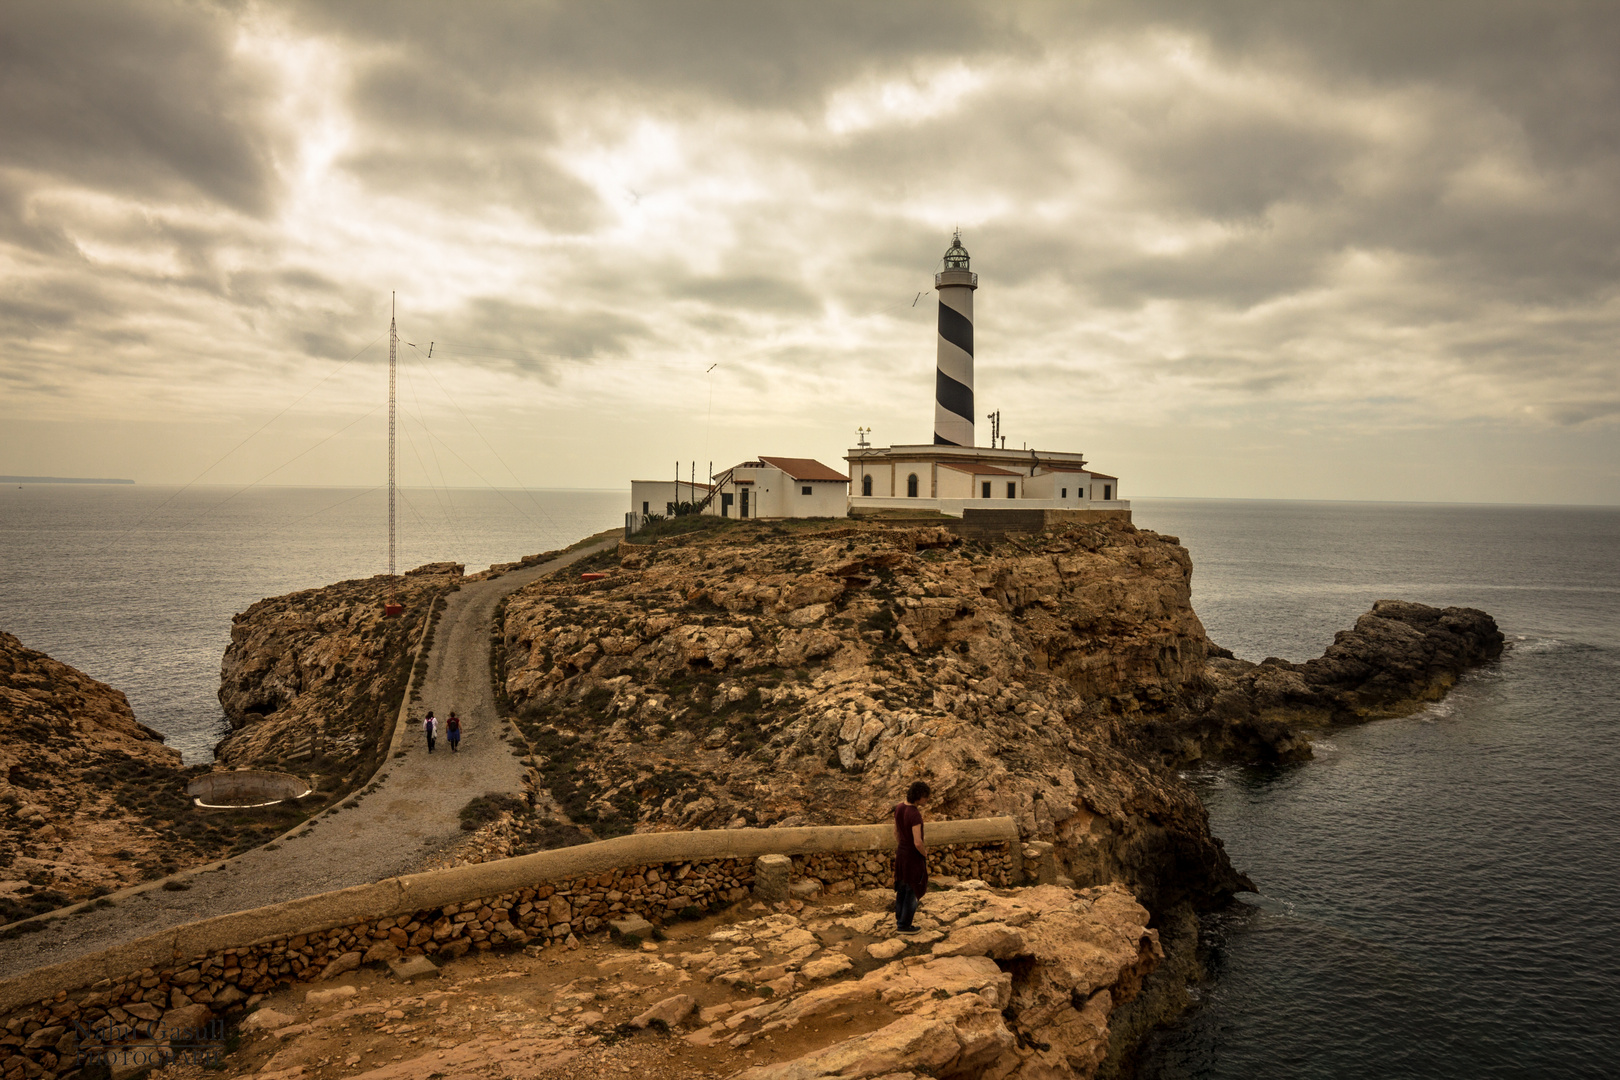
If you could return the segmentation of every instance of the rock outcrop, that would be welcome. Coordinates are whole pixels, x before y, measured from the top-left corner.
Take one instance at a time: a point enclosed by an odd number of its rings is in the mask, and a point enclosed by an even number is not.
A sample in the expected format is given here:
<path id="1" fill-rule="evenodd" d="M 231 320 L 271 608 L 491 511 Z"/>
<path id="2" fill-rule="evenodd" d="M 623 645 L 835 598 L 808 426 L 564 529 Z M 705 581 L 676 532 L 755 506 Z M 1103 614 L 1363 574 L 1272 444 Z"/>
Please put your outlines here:
<path id="1" fill-rule="evenodd" d="M 164 844 L 157 830 L 142 822 L 146 816 L 119 779 L 152 777 L 160 784 L 173 784 L 181 774 L 181 755 L 163 744 L 160 734 L 138 722 L 124 694 L 0 631 L 0 817 L 0 923 L 61 905 L 98 887 L 105 891 L 140 879 L 139 857 Z"/>
<path id="2" fill-rule="evenodd" d="M 347 972 L 333 989 L 276 989 L 240 1027 L 248 1037 L 224 1063 L 235 1074 L 422 1080 L 493 1064 L 506 1076 L 603 1075 L 629 1070 L 648 1077 L 739 1076 L 751 1080 L 899 1076 L 1042 1078 L 1094 1076 L 1110 1052 L 1110 1012 L 1134 998 L 1163 955 L 1145 909 L 1122 887 L 990 889 L 977 880 L 928 895 L 912 937 L 894 934 L 886 889 L 856 894 L 846 902 L 745 903 L 699 923 L 673 923 L 660 943 L 621 937 L 617 948 L 599 938 L 499 954 L 492 942 L 426 969 L 432 980 L 414 988 L 378 979 L 364 970 Z"/>
<path id="3" fill-rule="evenodd" d="M 1066 874 L 1085 883 L 1125 882 L 1153 909 L 1190 898 L 1210 903 L 1247 884 L 1229 865 L 1194 793 L 1170 771 L 1142 755 L 1122 721 L 1121 698 L 1169 705 L 1204 671 L 1207 641 L 1189 602 L 1190 561 L 1184 549 L 1152 533 L 1114 524 L 1082 526 L 1054 535 L 965 544 L 943 528 L 898 529 L 866 525 L 776 526 L 741 523 L 647 547 L 624 543 L 588 583 L 575 571 L 533 584 L 509 599 L 505 613 L 505 691 L 539 756 L 539 783 L 573 821 L 605 834 L 639 829 L 880 822 L 912 779 L 925 778 L 936 792 L 929 812 L 954 817 L 1012 815 L 1027 838 L 1058 843 Z"/>
<path id="4" fill-rule="evenodd" d="M 1143 729 L 1142 740 L 1176 762 L 1212 756 L 1276 762 L 1310 758 L 1309 734 L 1330 726 L 1400 715 L 1443 697 L 1465 671 L 1500 656 L 1505 642 L 1492 617 L 1476 609 L 1452 607 L 1441 609 L 1404 601 L 1382 600 L 1358 619 L 1353 629 L 1339 632 L 1322 657 L 1299 664 L 1272 657 L 1257 664 L 1233 658 L 1229 652 L 1213 649 L 1202 679 L 1186 696 L 1186 704 L 1165 723 Z"/>
<path id="5" fill-rule="evenodd" d="M 942 527 L 896 528 L 879 524 L 734 522 L 648 545 L 626 544 L 591 568 L 600 580 L 582 581 L 577 571 L 536 582 L 508 600 L 504 624 L 505 693 L 538 754 L 537 783 L 573 822 L 604 834 L 640 829 L 881 821 L 911 779 L 925 778 L 935 790 L 931 813 L 955 816 L 1013 815 L 1027 839 L 1054 842 L 1063 873 L 1082 883 L 1124 882 L 1156 913 L 1185 900 L 1207 905 L 1246 885 L 1208 830 L 1202 806 L 1172 769 L 1207 756 L 1276 761 L 1308 756 L 1312 728 L 1406 711 L 1445 692 L 1466 668 L 1500 654 L 1502 637 L 1484 612 L 1383 601 L 1309 664 L 1239 662 L 1210 642 L 1190 603 L 1191 559 L 1175 539 L 1110 520 L 1025 536 L 965 541 Z"/>
<path id="6" fill-rule="evenodd" d="M 163 745 L 161 735 L 137 721 L 124 694 L 21 643 L 12 635 L 0 633 L 0 924 L 39 915 L 87 898 L 99 905 L 114 903 L 103 894 L 241 851 L 274 837 L 297 819 L 297 810 L 273 807 L 248 815 L 203 814 L 195 809 L 185 787 L 207 766 L 184 767 L 179 753 Z M 38 921 L 28 921 L 22 928 L 38 928 Z"/>
<path id="7" fill-rule="evenodd" d="M 452 562 L 423 565 L 397 578 L 380 575 L 259 601 L 233 619 L 231 642 L 222 660 L 219 700 L 234 729 L 215 749 L 219 762 L 224 766 L 284 768 L 314 775 L 323 793 L 367 779 L 386 747 L 382 745 L 404 694 L 417 642 L 423 638 L 423 626 L 444 593 L 457 587 L 464 568 Z M 384 613 L 387 602 L 399 605 L 403 611 L 391 616 Z"/>

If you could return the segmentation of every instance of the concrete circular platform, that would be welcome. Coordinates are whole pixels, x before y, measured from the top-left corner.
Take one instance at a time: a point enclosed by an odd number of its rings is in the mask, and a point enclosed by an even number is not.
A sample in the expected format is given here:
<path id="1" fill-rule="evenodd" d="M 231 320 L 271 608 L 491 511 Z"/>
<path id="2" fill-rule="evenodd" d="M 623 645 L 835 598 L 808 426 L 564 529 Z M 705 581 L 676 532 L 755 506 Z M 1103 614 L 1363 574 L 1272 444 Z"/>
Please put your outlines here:
<path id="1" fill-rule="evenodd" d="M 207 773 L 188 784 L 187 791 L 194 799 L 196 805 L 206 809 L 240 809 L 267 806 L 308 795 L 312 788 L 303 778 L 280 772 L 253 770 Z"/>

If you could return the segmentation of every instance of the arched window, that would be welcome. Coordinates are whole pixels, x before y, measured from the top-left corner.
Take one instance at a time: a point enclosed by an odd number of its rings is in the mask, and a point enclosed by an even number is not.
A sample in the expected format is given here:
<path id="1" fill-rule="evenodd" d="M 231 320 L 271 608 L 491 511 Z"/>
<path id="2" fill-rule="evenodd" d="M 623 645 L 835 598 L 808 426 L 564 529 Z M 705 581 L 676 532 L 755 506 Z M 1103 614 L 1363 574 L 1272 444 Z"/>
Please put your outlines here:
<path id="1" fill-rule="evenodd" d="M 862 477 L 862 495 L 869 498 L 872 494 L 872 478 L 869 474 Z"/>
<path id="2" fill-rule="evenodd" d="M 907 496 L 915 499 L 918 495 L 918 478 L 916 474 L 909 474 L 907 482 Z"/>

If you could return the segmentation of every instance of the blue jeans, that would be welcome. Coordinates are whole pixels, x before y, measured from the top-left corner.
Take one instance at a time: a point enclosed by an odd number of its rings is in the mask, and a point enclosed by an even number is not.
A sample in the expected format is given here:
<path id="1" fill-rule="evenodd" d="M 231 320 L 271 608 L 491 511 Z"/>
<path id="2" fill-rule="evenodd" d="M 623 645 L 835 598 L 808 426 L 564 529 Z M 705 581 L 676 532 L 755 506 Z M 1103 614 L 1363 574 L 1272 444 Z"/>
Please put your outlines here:
<path id="1" fill-rule="evenodd" d="M 920 900 L 913 888 L 906 884 L 896 884 L 896 894 L 895 911 L 897 928 L 906 929 L 911 927 L 914 916 L 920 905 Z"/>

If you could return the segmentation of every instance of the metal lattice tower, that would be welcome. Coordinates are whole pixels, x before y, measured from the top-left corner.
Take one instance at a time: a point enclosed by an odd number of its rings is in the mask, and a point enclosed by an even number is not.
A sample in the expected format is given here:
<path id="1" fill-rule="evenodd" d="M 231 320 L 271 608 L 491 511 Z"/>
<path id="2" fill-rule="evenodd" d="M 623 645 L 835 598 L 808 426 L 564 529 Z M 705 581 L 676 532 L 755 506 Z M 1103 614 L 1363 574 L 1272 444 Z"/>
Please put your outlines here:
<path id="1" fill-rule="evenodd" d="M 388 482 L 389 546 L 388 574 L 392 577 L 396 572 L 396 363 L 398 338 L 394 294 L 391 293 L 391 313 L 389 359 L 388 442 Z"/>

